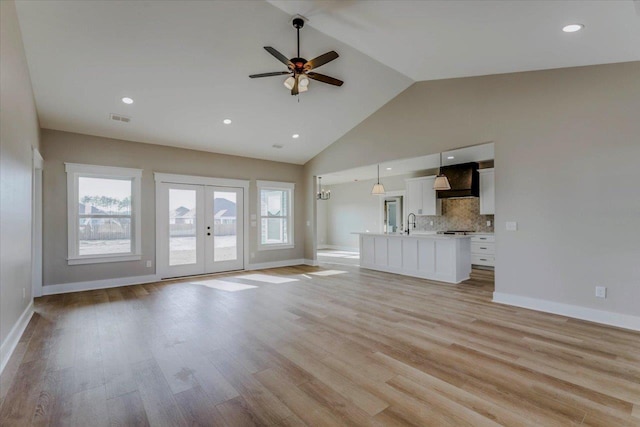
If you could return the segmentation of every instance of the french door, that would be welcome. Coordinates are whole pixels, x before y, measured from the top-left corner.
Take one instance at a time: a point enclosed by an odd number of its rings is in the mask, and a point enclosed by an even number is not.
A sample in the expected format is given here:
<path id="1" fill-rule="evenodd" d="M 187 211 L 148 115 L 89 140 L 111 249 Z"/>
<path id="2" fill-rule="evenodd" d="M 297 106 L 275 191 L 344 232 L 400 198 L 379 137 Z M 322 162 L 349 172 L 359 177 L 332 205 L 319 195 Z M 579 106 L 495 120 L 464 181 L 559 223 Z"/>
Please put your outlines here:
<path id="1" fill-rule="evenodd" d="M 157 217 L 158 223 L 158 270 L 161 277 L 166 278 L 244 269 L 244 188 L 233 187 L 161 182 L 158 187 L 158 208 L 160 213 Z"/>

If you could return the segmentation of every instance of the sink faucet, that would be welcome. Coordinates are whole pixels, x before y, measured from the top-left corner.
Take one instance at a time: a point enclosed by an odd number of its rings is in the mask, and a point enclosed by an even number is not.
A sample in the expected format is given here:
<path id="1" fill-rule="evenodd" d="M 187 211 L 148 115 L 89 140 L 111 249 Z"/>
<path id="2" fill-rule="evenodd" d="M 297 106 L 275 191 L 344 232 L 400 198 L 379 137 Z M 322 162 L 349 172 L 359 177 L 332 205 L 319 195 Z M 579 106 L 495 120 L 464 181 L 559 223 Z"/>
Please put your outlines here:
<path id="1" fill-rule="evenodd" d="M 416 226 L 416 216 L 414 213 L 410 213 L 408 216 L 407 221 L 407 227 L 408 225 L 407 231 L 408 236 L 410 234 L 411 224 L 415 230 Z M 413 222 L 410 221 L 411 217 L 412 215 L 413 217 Z"/>

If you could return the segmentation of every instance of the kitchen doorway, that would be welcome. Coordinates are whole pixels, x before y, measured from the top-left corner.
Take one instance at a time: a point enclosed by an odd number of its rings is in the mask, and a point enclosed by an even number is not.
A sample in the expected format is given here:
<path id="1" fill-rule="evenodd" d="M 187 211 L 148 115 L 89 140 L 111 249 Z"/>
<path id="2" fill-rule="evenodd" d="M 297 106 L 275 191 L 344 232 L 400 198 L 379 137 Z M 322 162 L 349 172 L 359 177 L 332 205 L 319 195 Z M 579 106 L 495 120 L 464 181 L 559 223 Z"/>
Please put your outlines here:
<path id="1" fill-rule="evenodd" d="M 380 207 L 382 232 L 387 233 L 402 233 L 404 230 L 404 222 L 403 218 L 405 209 L 404 208 L 404 190 L 402 191 L 398 191 L 388 192 L 386 196 L 380 198 L 381 207 Z"/>

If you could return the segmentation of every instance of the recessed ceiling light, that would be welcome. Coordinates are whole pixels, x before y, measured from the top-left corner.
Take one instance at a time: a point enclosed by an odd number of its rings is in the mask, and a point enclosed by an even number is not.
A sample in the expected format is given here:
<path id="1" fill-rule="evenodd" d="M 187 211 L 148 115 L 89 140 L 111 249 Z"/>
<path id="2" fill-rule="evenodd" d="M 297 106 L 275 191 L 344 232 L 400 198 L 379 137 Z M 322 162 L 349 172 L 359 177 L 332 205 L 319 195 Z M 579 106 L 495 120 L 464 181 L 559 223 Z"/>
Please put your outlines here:
<path id="1" fill-rule="evenodd" d="M 454 156 L 448 156 L 447 159 L 451 160 L 455 158 Z"/>
<path id="2" fill-rule="evenodd" d="M 123 97 L 122 100 L 123 103 L 127 104 L 131 104 L 135 101 L 132 98 L 128 97 Z"/>
<path id="3" fill-rule="evenodd" d="M 227 125 L 232 123 L 232 120 L 227 118 L 228 119 L 224 119 L 223 122 L 224 124 L 228 124 Z"/>
<path id="4" fill-rule="evenodd" d="M 292 137 L 293 139 L 297 139 L 301 136 L 298 134 L 293 134 Z"/>
<path id="5" fill-rule="evenodd" d="M 392 168 L 391 167 L 387 167 L 386 170 L 392 170 Z"/>
<path id="6" fill-rule="evenodd" d="M 565 26 L 562 29 L 564 32 L 571 33 L 579 31 L 585 27 L 583 24 L 570 24 Z"/>

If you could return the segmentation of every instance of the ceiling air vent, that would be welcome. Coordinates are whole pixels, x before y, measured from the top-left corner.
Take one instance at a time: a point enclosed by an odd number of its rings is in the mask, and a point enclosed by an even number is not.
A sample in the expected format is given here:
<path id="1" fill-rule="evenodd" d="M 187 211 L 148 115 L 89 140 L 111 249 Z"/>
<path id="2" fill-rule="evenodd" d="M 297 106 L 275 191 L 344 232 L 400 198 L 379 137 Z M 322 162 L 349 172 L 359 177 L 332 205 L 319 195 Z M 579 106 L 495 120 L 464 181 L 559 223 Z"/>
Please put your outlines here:
<path id="1" fill-rule="evenodd" d="M 121 115 L 113 113 L 112 112 L 109 116 L 110 119 L 116 121 L 127 123 L 128 123 L 132 120 L 130 119 L 132 118 Z"/>
<path id="2" fill-rule="evenodd" d="M 278 144 L 275 144 L 271 146 L 276 149 L 280 149 L 283 148 L 283 145 Z"/>

